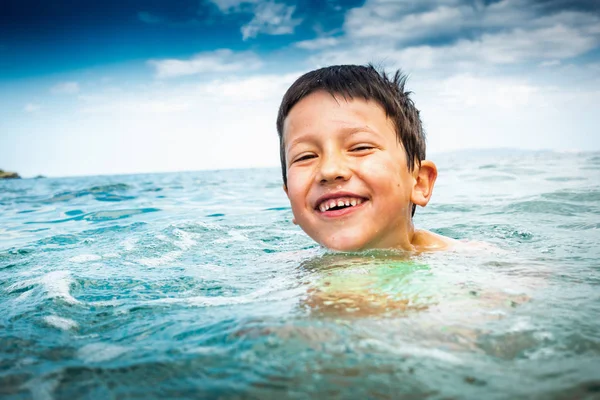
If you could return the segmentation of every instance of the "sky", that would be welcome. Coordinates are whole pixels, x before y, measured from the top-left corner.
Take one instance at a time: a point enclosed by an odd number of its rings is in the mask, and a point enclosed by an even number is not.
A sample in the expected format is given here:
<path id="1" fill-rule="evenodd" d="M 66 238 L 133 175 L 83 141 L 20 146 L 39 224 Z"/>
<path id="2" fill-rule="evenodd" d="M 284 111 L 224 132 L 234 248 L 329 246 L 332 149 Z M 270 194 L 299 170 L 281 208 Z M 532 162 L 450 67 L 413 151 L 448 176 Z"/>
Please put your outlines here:
<path id="1" fill-rule="evenodd" d="M 509 148 L 566 151 L 600 151 L 600 0 L 306 0 L 293 2 L 281 0 L 70 0 L 2 0 L 0 7 L 0 168 L 28 176 L 76 176 L 279 166 L 278 140 L 275 125 L 276 113 L 283 93 L 297 77 L 315 68 L 337 64 L 374 64 L 389 71 L 401 69 L 410 76 L 407 85 L 421 114 L 428 139 L 428 155 L 466 149 Z"/>

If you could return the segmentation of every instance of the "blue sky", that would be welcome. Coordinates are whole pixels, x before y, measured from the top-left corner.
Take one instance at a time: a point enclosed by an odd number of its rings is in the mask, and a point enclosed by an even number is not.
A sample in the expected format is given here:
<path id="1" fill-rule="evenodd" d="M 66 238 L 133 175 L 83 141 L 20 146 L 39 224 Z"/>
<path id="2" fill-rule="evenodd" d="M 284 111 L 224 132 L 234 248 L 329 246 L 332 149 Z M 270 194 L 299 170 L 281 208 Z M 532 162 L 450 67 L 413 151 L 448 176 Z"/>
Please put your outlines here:
<path id="1" fill-rule="evenodd" d="M 389 69 L 401 68 L 410 75 L 408 86 L 423 117 L 428 136 L 428 148 L 433 160 L 436 153 L 471 148 L 517 147 L 525 149 L 600 150 L 598 105 L 600 101 L 600 7 L 597 1 L 533 0 L 476 1 L 448 0 L 284 1 L 280 0 L 88 1 L 84 2 L 58 1 L 5 0 L 0 7 L 0 168 L 17 171 L 26 177 L 39 174 L 58 176 L 277 166 L 278 158 L 275 118 L 280 97 L 296 77 L 309 70 L 330 64 L 371 62 Z"/>

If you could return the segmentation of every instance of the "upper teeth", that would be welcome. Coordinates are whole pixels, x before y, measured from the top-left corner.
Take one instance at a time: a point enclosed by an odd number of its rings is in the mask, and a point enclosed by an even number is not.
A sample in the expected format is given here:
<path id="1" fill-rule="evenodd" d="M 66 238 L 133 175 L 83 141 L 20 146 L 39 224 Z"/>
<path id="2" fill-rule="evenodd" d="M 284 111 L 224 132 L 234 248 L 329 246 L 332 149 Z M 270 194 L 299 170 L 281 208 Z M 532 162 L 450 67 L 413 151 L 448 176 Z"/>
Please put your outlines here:
<path id="1" fill-rule="evenodd" d="M 344 197 L 346 198 L 342 198 L 327 200 L 323 201 L 319 206 L 320 212 L 324 212 L 328 210 L 337 206 L 339 207 L 346 206 L 355 206 L 360 204 L 364 201 L 362 199 L 358 198 Z"/>

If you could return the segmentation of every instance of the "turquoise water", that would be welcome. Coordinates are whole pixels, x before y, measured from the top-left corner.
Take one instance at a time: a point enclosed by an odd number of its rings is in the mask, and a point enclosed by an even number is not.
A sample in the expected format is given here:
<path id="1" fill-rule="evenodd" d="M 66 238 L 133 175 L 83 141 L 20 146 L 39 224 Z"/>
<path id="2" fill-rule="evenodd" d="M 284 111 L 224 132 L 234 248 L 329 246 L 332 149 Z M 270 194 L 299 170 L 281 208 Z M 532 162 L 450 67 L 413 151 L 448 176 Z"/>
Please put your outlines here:
<path id="1" fill-rule="evenodd" d="M 445 154 L 435 158 L 441 173 L 430 206 L 417 210 L 415 225 L 465 241 L 455 251 L 414 256 L 384 251 L 356 254 L 334 254 L 319 248 L 294 225 L 277 169 L 220 171 L 8 181 L 0 181 L 0 397 L 11 399 L 134 398 L 517 398 L 600 398 L 600 153 L 490 152 Z"/>

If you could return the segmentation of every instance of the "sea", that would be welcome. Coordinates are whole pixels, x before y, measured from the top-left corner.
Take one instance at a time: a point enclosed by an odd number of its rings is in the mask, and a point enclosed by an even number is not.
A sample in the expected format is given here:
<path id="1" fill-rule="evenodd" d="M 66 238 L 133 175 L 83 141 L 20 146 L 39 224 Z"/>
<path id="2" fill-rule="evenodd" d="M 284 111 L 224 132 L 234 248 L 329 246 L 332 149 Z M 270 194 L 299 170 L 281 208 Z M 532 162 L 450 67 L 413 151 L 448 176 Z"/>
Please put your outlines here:
<path id="1" fill-rule="evenodd" d="M 422 399 L 600 399 L 600 152 L 484 150 L 440 154 L 430 158 L 438 164 L 439 174 L 431 203 L 415 212 L 414 225 L 458 240 L 460 244 L 450 251 L 416 254 L 385 250 L 341 254 L 321 248 L 294 225 L 278 168 L 11 180 L 0 181 L 0 399 Z"/>

